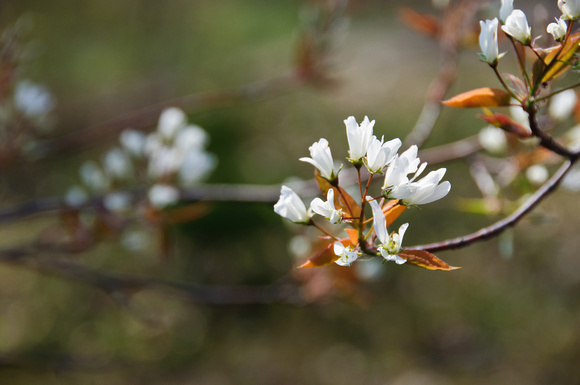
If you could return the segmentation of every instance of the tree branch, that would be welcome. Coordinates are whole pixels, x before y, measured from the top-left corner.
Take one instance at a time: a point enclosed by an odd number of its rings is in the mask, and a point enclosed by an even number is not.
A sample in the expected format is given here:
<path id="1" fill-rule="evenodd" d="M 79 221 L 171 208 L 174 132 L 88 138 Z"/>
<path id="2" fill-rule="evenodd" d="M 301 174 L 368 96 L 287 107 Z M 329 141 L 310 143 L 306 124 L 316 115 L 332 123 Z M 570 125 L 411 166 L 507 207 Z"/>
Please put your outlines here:
<path id="1" fill-rule="evenodd" d="M 408 247 L 404 249 L 415 250 L 423 250 L 433 252 L 445 250 L 461 248 L 472 244 L 498 235 L 509 227 L 513 226 L 532 210 L 545 198 L 556 189 L 563 178 L 574 164 L 576 159 L 565 162 L 553 176 L 540 188 L 521 206 L 513 213 L 509 216 L 487 227 L 481 229 L 471 234 L 439 242 L 428 244 Z"/>
<path id="2" fill-rule="evenodd" d="M 130 295 L 138 291 L 151 290 L 182 300 L 198 303 L 217 305 L 235 305 L 281 303 L 300 304 L 302 300 L 298 289 L 294 284 L 283 283 L 261 286 L 217 286 L 162 280 L 156 278 L 116 272 L 111 272 L 91 267 L 64 259 L 58 259 L 48 255 L 39 255 L 43 252 L 32 248 L 0 250 L 0 262 L 23 267 L 96 287 L 111 295 L 120 293 L 126 295 Z"/>

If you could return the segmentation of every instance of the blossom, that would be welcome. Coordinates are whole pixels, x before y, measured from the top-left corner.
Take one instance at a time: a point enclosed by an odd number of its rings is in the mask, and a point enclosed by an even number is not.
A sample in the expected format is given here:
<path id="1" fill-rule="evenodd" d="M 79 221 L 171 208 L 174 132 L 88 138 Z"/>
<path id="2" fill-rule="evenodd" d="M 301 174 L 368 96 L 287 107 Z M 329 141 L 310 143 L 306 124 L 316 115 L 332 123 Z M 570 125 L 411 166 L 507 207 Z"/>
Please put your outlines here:
<path id="1" fill-rule="evenodd" d="M 335 255 L 339 256 L 339 259 L 336 260 L 335 263 L 341 266 L 348 266 L 359 258 L 361 254 L 359 251 L 355 251 L 352 246 L 345 247 L 341 242 L 336 242 L 333 248 Z"/>
<path id="2" fill-rule="evenodd" d="M 42 116 L 52 110 L 56 104 L 54 98 L 46 86 L 36 84 L 28 80 L 22 80 L 16 84 L 14 92 L 14 99 L 16 107 L 29 117 L 34 118 Z"/>
<path id="3" fill-rule="evenodd" d="M 360 126 L 356 121 L 355 117 L 351 116 L 344 121 L 346 127 L 347 137 L 349 145 L 349 153 L 350 157 L 349 160 L 354 163 L 360 163 L 363 157 L 366 155 L 370 140 L 373 133 L 373 128 L 375 121 L 370 121 L 366 115 Z"/>
<path id="4" fill-rule="evenodd" d="M 577 20 L 580 16 L 580 0 L 558 0 L 558 6 L 562 12 L 565 19 L 572 20 Z"/>
<path id="5" fill-rule="evenodd" d="M 478 139 L 480 144 L 484 149 L 493 154 L 499 154 L 504 152 L 508 149 L 508 144 L 505 132 L 501 129 L 494 126 L 490 125 L 486 127 L 481 129 L 478 135 Z"/>
<path id="6" fill-rule="evenodd" d="M 479 43 L 482 51 L 479 55 L 483 61 L 493 66 L 497 64 L 498 61 L 505 53 L 499 54 L 498 41 L 498 18 L 491 19 L 493 20 L 480 21 L 481 31 L 479 37 Z"/>
<path id="7" fill-rule="evenodd" d="M 148 192 L 148 198 L 151 204 L 156 208 L 160 209 L 172 204 L 177 203 L 180 197 L 179 190 L 173 186 L 165 184 L 156 184 L 150 188 Z"/>
<path id="8" fill-rule="evenodd" d="M 189 186 L 205 178 L 217 165 L 217 159 L 214 155 L 198 149 L 190 149 L 184 156 L 179 171 L 179 177 L 181 182 L 185 185 Z"/>
<path id="9" fill-rule="evenodd" d="M 530 166 L 531 167 L 527 168 L 525 174 L 528 181 L 534 185 L 540 185 L 544 183 L 549 177 L 549 173 L 545 166 L 540 164 Z"/>
<path id="10" fill-rule="evenodd" d="M 320 171 L 322 177 L 330 181 L 336 179 L 337 176 L 340 169 L 335 167 L 330 148 L 329 149 L 328 142 L 325 138 L 322 138 L 309 147 L 311 158 L 305 157 L 300 158 L 299 160 L 310 163 Z"/>
<path id="11" fill-rule="evenodd" d="M 516 9 L 511 12 L 511 13 L 507 18 L 504 25 L 500 28 L 507 34 L 511 36 L 516 40 L 525 45 L 529 45 L 531 42 L 531 27 L 529 27 L 526 16 L 522 10 Z"/>
<path id="12" fill-rule="evenodd" d="M 513 9 L 513 0 L 501 0 L 501 6 L 499 14 L 499 19 L 504 23 L 509 15 L 512 13 Z"/>
<path id="13" fill-rule="evenodd" d="M 327 200 L 325 203 L 321 198 L 316 198 L 311 202 L 310 207 L 314 212 L 326 218 L 333 224 L 341 222 L 342 218 L 342 210 L 336 210 L 334 203 L 334 189 L 329 189 L 327 196 Z"/>
<path id="14" fill-rule="evenodd" d="M 400 139 L 397 138 L 384 143 L 384 136 L 380 141 L 374 136 L 372 136 L 368 147 L 366 162 L 367 167 L 370 173 L 374 174 L 381 173 L 385 166 L 391 162 L 395 158 L 397 150 L 399 149 L 402 144 Z"/>
<path id="15" fill-rule="evenodd" d="M 446 196 L 449 192 L 451 187 L 450 182 L 446 181 L 440 183 L 446 171 L 445 167 L 431 172 L 417 182 L 410 181 L 409 183 L 399 185 L 388 193 L 389 198 L 401 199 L 405 205 L 418 205 L 430 203 Z"/>
<path id="16" fill-rule="evenodd" d="M 556 94 L 551 98 L 550 103 L 548 109 L 548 114 L 552 117 L 557 120 L 563 120 L 567 118 L 571 115 L 575 108 L 578 102 L 578 98 L 576 92 L 570 89 L 557 94 Z"/>
<path id="17" fill-rule="evenodd" d="M 94 191 L 100 191 L 109 189 L 110 182 L 106 175 L 98 165 L 93 161 L 86 161 L 81 165 L 80 170 L 80 175 L 84 185 L 88 187 Z"/>
<path id="18" fill-rule="evenodd" d="M 79 207 L 86 203 L 89 197 L 86 191 L 81 187 L 77 185 L 72 185 L 67 192 L 64 199 L 67 205 L 73 207 Z"/>
<path id="19" fill-rule="evenodd" d="M 133 172 L 132 165 L 128 156 L 122 149 L 118 148 L 114 148 L 105 155 L 103 159 L 103 163 L 104 169 L 108 176 L 112 178 L 122 179 L 126 178 Z"/>
<path id="20" fill-rule="evenodd" d="M 274 211 L 279 215 L 293 222 L 298 223 L 306 224 L 310 222 L 310 216 L 304 204 L 298 195 L 290 188 L 284 185 L 281 188 L 281 194 L 279 200 L 274 206 Z"/>
<path id="21" fill-rule="evenodd" d="M 382 189 L 391 189 L 399 185 L 410 182 L 406 175 L 416 172 L 415 177 L 419 175 L 423 171 L 426 166 L 426 163 L 422 164 L 419 170 L 420 159 L 417 156 L 418 149 L 416 145 L 413 145 L 402 154 L 394 158 L 387 170 L 385 174 L 385 179 Z"/>
<path id="22" fill-rule="evenodd" d="M 139 157 L 143 156 L 146 139 L 144 132 L 128 129 L 122 132 L 120 136 L 120 142 L 122 147 L 130 154 L 135 157 Z"/>
<path id="23" fill-rule="evenodd" d="M 175 136 L 182 128 L 186 126 L 187 122 L 187 118 L 185 114 L 181 109 L 174 107 L 170 107 L 163 110 L 160 116 L 157 129 L 163 138 L 167 140 L 172 140 Z"/>
<path id="24" fill-rule="evenodd" d="M 561 18 L 557 19 L 556 18 L 556 23 L 550 23 L 547 27 L 547 32 L 553 35 L 554 39 L 557 41 L 563 41 L 565 38 L 567 34 L 567 26 L 566 21 Z"/>
<path id="25" fill-rule="evenodd" d="M 125 211 L 129 209 L 131 205 L 132 198 L 130 194 L 126 192 L 114 192 L 106 195 L 103 199 L 103 204 L 106 209 L 113 212 L 120 212 Z"/>
<path id="26" fill-rule="evenodd" d="M 371 206 L 373 213 L 373 226 L 379 242 L 378 250 L 386 261 L 394 261 L 398 264 L 403 264 L 407 261 L 398 255 L 402 250 L 402 242 L 404 234 L 408 226 L 408 222 L 400 226 L 398 233 L 393 232 L 390 236 L 387 231 L 387 225 L 385 216 L 378 203 L 370 197 L 367 197 Z"/>

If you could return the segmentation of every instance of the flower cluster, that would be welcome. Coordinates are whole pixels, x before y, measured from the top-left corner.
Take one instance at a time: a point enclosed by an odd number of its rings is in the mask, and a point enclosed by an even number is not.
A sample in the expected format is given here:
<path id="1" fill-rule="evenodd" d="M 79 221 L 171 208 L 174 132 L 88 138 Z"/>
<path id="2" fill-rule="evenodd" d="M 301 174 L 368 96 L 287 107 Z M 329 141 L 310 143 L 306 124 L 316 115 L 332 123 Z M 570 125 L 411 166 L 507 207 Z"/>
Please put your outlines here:
<path id="1" fill-rule="evenodd" d="M 498 26 L 501 21 L 501 30 L 512 39 L 526 46 L 532 46 L 533 39 L 531 27 L 529 26 L 526 15 L 522 10 L 513 8 L 513 0 L 501 0 L 501 7 L 499 13 L 499 19 L 495 18 L 491 20 L 480 21 L 481 29 L 479 37 L 480 48 L 482 52 L 479 54 L 483 61 L 493 66 L 497 66 L 498 61 L 505 53 L 499 54 L 498 41 Z M 569 26 L 566 21 L 572 22 L 580 18 L 580 1 L 576 0 L 558 0 L 558 7 L 563 12 L 561 16 L 547 26 L 546 31 L 558 42 L 563 42 L 568 35 Z"/>
<path id="2" fill-rule="evenodd" d="M 25 38 L 25 27 L 19 24 L 7 29 L 0 35 L 0 50 L 2 54 L 0 60 L 0 67 L 2 71 L 0 106 L 0 169 L 22 157 L 33 158 L 38 157 L 37 140 L 50 131 L 54 124 L 54 109 L 56 105 L 56 100 L 46 85 L 40 84 L 20 76 L 25 70 L 28 45 Z"/>
<path id="3" fill-rule="evenodd" d="M 152 207 L 160 209 L 177 202 L 180 197 L 180 187 L 187 187 L 203 179 L 216 165 L 215 157 L 205 151 L 208 140 L 208 136 L 202 128 L 188 124 L 186 114 L 178 108 L 167 108 L 161 114 L 156 131 L 146 135 L 143 132 L 129 129 L 122 132 L 119 139 L 121 145 L 114 148 L 105 154 L 100 165 L 93 161 L 88 161 L 81 165 L 80 174 L 83 186 L 72 186 L 64 198 L 70 206 L 81 206 L 87 199 L 90 194 L 104 195 L 103 202 L 105 208 L 111 211 L 126 211 L 133 205 L 133 196 L 123 187 L 138 185 L 147 187 L 147 200 Z"/>
<path id="4" fill-rule="evenodd" d="M 297 194 L 288 186 L 282 186 L 280 199 L 274 206 L 274 211 L 281 216 L 295 223 L 314 226 L 326 234 L 330 242 L 327 248 L 309 260 L 303 267 L 321 266 L 333 262 L 344 267 L 363 257 L 382 257 L 386 261 L 393 261 L 398 264 L 409 263 L 433 269 L 448 270 L 454 269 L 429 253 L 423 252 L 420 258 L 416 256 L 422 252 L 414 250 L 410 254 L 402 248 L 403 237 L 408 227 L 407 223 L 402 225 L 397 232 L 387 233 L 387 222 L 392 222 L 408 207 L 433 202 L 446 196 L 450 190 L 450 183 L 446 181 L 441 182 L 446 170 L 442 168 L 419 178 L 427 165 L 417 157 L 417 146 L 412 146 L 401 154 L 397 153 L 403 143 L 398 138 L 385 142 L 384 137 L 379 140 L 373 133 L 375 121 L 370 121 L 367 116 L 360 124 L 352 116 L 344 120 L 349 148 L 347 159 L 357 171 L 359 183 L 360 199 L 355 199 L 339 185 L 339 174 L 343 166 L 334 161 L 328 142 L 324 137 L 310 147 L 310 157 L 304 157 L 299 160 L 312 164 L 316 169 L 315 176 L 326 199 L 316 198 L 312 200 L 308 209 Z M 384 181 L 379 196 L 373 197 L 368 195 L 372 179 L 384 174 Z M 325 225 L 314 219 L 315 215 L 322 217 L 330 224 L 340 226 L 332 231 L 327 230 Z M 372 208 L 372 226 L 368 229 L 365 213 L 367 203 Z M 338 237 L 344 230 L 348 235 L 347 239 Z M 363 188 L 363 175 L 369 179 Z M 365 176 L 361 172 L 362 168 L 366 170 Z"/>

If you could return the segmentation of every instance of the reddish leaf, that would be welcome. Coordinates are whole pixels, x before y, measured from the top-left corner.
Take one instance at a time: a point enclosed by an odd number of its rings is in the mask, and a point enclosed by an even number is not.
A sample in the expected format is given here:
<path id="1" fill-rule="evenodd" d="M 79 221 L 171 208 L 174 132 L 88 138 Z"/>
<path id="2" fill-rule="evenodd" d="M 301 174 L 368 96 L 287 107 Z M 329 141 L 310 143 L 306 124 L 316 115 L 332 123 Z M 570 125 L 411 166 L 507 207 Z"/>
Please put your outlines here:
<path id="1" fill-rule="evenodd" d="M 438 35 L 441 29 L 440 20 L 433 16 L 425 14 L 421 14 L 408 7 L 402 7 L 399 12 L 399 17 L 402 23 L 406 25 L 408 28 L 424 34 L 428 36 L 433 37 Z"/>
<path id="2" fill-rule="evenodd" d="M 404 250 L 398 255 L 407 261 L 406 263 L 410 264 L 427 269 L 432 270 L 436 270 L 449 271 L 459 269 L 459 267 L 454 267 L 449 265 L 432 254 L 426 251 L 420 250 Z"/>
<path id="3" fill-rule="evenodd" d="M 448 106 L 461 108 L 482 107 L 491 107 L 506 106 L 510 105 L 511 97 L 509 93 L 500 89 L 485 87 L 462 93 L 442 102 L 444 104 Z"/>
<path id="4" fill-rule="evenodd" d="M 334 245 L 337 242 L 332 242 L 321 251 L 312 257 L 307 261 L 297 268 L 306 268 L 319 267 L 331 264 L 339 258 L 333 251 Z M 339 241 L 346 246 L 350 245 L 351 243 L 350 239 L 346 238 Z"/>
<path id="5" fill-rule="evenodd" d="M 509 117 L 505 115 L 497 113 L 493 113 L 489 115 L 479 115 L 480 118 L 492 125 L 515 135 L 520 138 L 529 138 L 532 134 L 530 129 L 514 121 Z"/>

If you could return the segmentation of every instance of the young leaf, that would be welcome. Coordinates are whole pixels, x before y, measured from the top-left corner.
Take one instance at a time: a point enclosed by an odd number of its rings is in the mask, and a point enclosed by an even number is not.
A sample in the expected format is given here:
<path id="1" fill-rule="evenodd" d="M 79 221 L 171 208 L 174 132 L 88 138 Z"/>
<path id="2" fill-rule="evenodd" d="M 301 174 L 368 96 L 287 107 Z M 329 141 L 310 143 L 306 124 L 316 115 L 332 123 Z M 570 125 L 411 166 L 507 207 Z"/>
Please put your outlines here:
<path id="1" fill-rule="evenodd" d="M 502 129 L 510 133 L 515 135 L 520 138 L 529 138 L 532 134 L 530 129 L 514 121 L 509 117 L 505 115 L 497 113 L 492 113 L 488 115 L 479 115 L 479 117 L 490 124 L 494 126 Z"/>
<path id="2" fill-rule="evenodd" d="M 449 271 L 459 269 L 460 267 L 451 266 L 434 255 L 426 251 L 422 250 L 406 250 L 404 249 L 401 253 L 397 254 L 401 257 L 406 260 L 406 263 L 410 264 L 427 269 L 432 270 L 436 270 Z"/>
<path id="3" fill-rule="evenodd" d="M 575 54 L 580 49 L 580 33 L 576 33 L 569 38 L 565 45 L 561 48 L 558 46 L 549 50 L 543 60 L 546 66 L 541 65 L 540 67 L 544 69 L 541 81 L 543 83 L 551 80 L 561 75 L 564 71 L 568 69 L 573 59 Z"/>
<path id="4" fill-rule="evenodd" d="M 387 223 L 387 225 L 389 225 L 395 221 L 398 217 L 403 212 L 406 210 L 407 206 L 403 205 L 397 203 L 397 204 L 391 206 L 390 207 L 388 203 L 384 208 L 383 206 L 383 211 L 385 215 Z"/>
<path id="5" fill-rule="evenodd" d="M 358 230 L 351 228 L 347 228 L 345 229 L 349 237 L 350 241 L 352 245 L 356 246 L 358 243 Z"/>
<path id="6" fill-rule="evenodd" d="M 438 36 L 441 30 L 441 22 L 435 17 L 431 15 L 419 13 L 410 8 L 406 7 L 401 7 L 399 14 L 399 18 L 403 24 L 408 27 L 408 28 L 424 34 L 428 36 L 433 37 Z"/>
<path id="7" fill-rule="evenodd" d="M 511 97 L 509 93 L 500 89 L 486 87 L 482 88 L 476 89 L 462 93 L 442 102 L 444 104 L 448 106 L 461 108 L 482 107 L 493 107 L 506 106 L 510 105 Z"/>
<path id="8" fill-rule="evenodd" d="M 339 258 L 334 252 L 334 242 L 332 242 L 322 250 L 316 254 L 307 261 L 297 268 L 308 268 L 325 266 L 331 264 Z M 346 246 L 350 245 L 351 243 L 350 239 L 346 238 L 339 241 Z"/>

